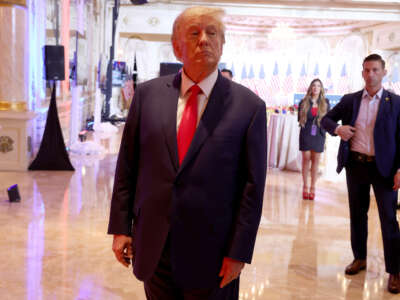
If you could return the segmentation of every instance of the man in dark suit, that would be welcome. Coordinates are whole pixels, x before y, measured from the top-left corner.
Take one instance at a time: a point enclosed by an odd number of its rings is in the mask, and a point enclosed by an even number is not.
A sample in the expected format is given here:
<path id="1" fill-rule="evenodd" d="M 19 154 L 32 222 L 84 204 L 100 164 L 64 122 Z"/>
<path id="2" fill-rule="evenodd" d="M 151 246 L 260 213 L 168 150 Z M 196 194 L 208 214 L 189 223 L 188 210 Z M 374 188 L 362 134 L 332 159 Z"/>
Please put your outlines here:
<path id="1" fill-rule="evenodd" d="M 179 74 L 162 77 L 138 85 L 125 127 L 117 164 L 111 207 L 108 233 L 114 235 L 113 250 L 118 261 L 127 267 L 131 257 L 134 267 L 134 273 L 138 279 L 143 281 L 147 299 L 238 299 L 239 275 L 246 262 L 250 264 L 261 214 L 266 172 L 266 112 L 265 103 L 248 89 L 223 77 L 217 68 L 224 44 L 224 26 L 222 22 L 223 11 L 215 8 L 194 7 L 186 10 L 176 18 L 173 29 L 172 42 L 176 57 L 183 62 L 183 69 Z"/>
<path id="2" fill-rule="evenodd" d="M 364 59 L 362 74 L 366 88 L 356 93 L 344 95 L 339 103 L 323 118 L 321 123 L 331 135 L 339 135 L 341 139 L 338 155 L 338 162 L 337 173 L 345 167 L 349 201 L 351 228 L 351 242 L 354 258 L 353 262 L 344 270 L 346 274 L 353 275 L 366 268 L 368 224 L 368 212 L 370 200 L 370 186 L 372 185 L 377 203 L 380 219 L 386 270 L 389 274 L 388 289 L 391 293 L 400 293 L 400 238 L 399 227 L 396 217 L 397 191 L 400 186 L 400 97 L 382 88 L 382 80 L 386 73 L 384 60 L 378 54 L 371 54 Z M 342 120 L 342 125 L 337 124 L 338 120 Z"/>

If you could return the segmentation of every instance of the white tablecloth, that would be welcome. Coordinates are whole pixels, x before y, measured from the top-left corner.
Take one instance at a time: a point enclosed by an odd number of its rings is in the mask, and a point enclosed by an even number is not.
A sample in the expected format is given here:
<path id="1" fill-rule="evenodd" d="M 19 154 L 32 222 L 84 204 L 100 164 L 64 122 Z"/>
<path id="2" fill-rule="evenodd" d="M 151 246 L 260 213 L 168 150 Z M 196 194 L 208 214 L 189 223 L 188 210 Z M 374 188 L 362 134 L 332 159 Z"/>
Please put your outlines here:
<path id="1" fill-rule="evenodd" d="M 297 115 L 289 114 L 269 114 L 269 119 L 267 132 L 268 138 L 268 167 L 297 171 L 301 171 L 301 153 L 299 150 L 299 135 L 300 129 L 298 124 Z"/>

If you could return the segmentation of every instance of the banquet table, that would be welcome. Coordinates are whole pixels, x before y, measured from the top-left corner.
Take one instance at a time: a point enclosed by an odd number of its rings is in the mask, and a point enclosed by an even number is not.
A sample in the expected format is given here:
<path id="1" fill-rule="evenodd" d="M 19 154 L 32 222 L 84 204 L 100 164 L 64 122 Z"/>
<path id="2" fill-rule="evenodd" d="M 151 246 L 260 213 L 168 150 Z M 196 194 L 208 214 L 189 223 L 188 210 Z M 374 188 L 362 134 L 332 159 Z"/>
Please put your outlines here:
<path id="1" fill-rule="evenodd" d="M 299 134 L 300 130 L 297 118 L 297 115 L 291 114 L 268 114 L 268 119 L 267 138 L 268 142 L 267 155 L 268 153 L 267 162 L 268 167 L 297 171 L 301 171 L 301 154 L 299 150 Z"/>

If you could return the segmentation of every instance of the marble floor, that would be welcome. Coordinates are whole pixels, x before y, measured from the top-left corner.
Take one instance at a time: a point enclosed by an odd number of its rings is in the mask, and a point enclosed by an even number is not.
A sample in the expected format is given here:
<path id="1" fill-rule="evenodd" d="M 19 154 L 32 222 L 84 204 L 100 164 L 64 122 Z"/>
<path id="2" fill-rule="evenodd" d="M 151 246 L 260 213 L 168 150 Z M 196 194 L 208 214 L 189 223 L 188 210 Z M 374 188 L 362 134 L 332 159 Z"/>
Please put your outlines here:
<path id="1" fill-rule="evenodd" d="M 108 152 L 100 157 L 71 157 L 76 172 L 50 171 L 20 172 L 0 172 L 0 263 L 0 299 L 80 299 L 144 299 L 142 283 L 133 278 L 130 269 L 125 268 L 115 261 L 111 248 L 112 237 L 106 234 L 115 163 L 120 135 L 101 139 Z M 328 151 L 324 158 L 322 170 L 315 201 L 305 201 L 301 199 L 301 173 L 275 170 L 268 171 L 262 220 L 256 244 L 253 263 L 245 267 L 241 280 L 240 300 L 271 299 L 396 299 L 400 297 L 386 292 L 387 276 L 384 270 L 382 243 L 376 204 L 372 200 L 370 209 L 367 271 L 354 276 L 344 276 L 344 268 L 352 259 L 349 238 L 349 221 L 344 177 L 333 172 L 335 159 Z M 5 188 L 18 182 L 22 199 L 20 203 L 9 203 Z"/>

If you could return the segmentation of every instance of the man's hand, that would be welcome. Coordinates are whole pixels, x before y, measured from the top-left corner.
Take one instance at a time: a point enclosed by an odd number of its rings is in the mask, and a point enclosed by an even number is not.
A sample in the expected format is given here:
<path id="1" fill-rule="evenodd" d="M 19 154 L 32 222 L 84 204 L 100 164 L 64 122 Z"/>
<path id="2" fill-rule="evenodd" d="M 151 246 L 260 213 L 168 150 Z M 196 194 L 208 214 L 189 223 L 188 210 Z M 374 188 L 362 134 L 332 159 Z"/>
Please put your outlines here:
<path id="1" fill-rule="evenodd" d="M 240 273 L 244 267 L 244 262 L 239 261 L 226 257 L 224 257 L 220 273 L 219 274 L 220 277 L 223 277 L 220 284 L 220 288 L 223 288 L 233 280 L 239 277 Z"/>
<path id="2" fill-rule="evenodd" d="M 395 190 L 395 191 L 399 189 L 400 187 L 400 172 L 397 172 L 394 177 L 394 181 L 393 190 Z"/>
<path id="3" fill-rule="evenodd" d="M 335 131 L 336 134 L 340 136 L 342 140 L 347 141 L 352 138 L 356 130 L 356 128 L 349 125 L 342 125 L 344 126 L 339 126 Z"/>
<path id="4" fill-rule="evenodd" d="M 117 260 L 126 267 L 129 267 L 130 263 L 130 261 L 133 257 L 132 246 L 132 239 L 130 236 L 122 235 L 114 235 L 112 247 L 112 249 L 114 253 Z"/>

